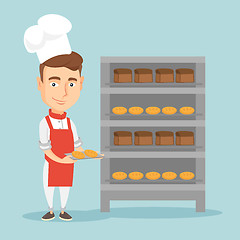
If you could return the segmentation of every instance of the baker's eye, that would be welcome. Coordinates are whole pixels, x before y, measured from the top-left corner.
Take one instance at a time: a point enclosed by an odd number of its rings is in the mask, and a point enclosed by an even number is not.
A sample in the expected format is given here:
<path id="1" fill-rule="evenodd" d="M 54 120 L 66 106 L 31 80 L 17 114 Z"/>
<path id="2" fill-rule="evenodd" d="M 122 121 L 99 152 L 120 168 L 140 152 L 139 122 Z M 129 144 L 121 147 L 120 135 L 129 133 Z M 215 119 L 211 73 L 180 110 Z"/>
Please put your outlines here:
<path id="1" fill-rule="evenodd" d="M 58 87 L 59 86 L 56 82 L 52 82 L 51 81 L 50 86 L 54 87 Z"/>
<path id="2" fill-rule="evenodd" d="M 70 83 L 69 84 L 70 87 L 74 87 L 76 84 L 72 82 Z"/>

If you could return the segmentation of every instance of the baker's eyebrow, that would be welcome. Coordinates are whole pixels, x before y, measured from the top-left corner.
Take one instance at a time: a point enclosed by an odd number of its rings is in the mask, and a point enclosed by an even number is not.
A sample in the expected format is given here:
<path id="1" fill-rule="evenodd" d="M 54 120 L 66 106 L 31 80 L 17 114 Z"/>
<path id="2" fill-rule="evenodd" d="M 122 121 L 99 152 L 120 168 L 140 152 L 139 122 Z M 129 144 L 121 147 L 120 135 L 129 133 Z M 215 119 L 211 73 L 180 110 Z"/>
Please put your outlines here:
<path id="1" fill-rule="evenodd" d="M 53 80 L 61 80 L 60 77 L 54 76 L 50 77 L 49 80 L 55 79 Z"/>
<path id="2" fill-rule="evenodd" d="M 71 77 L 67 80 L 70 81 L 77 81 L 77 79 L 72 77 Z"/>

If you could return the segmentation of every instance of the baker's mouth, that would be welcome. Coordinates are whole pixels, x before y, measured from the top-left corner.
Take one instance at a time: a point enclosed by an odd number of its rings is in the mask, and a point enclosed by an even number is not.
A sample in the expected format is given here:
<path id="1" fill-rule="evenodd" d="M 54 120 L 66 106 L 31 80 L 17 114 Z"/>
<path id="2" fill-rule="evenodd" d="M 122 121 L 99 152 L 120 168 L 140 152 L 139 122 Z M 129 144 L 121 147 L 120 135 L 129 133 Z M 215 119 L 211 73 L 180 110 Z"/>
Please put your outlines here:
<path id="1" fill-rule="evenodd" d="M 56 101 L 57 103 L 61 105 L 65 104 L 65 101 L 58 100 L 52 97 L 52 99 Z"/>

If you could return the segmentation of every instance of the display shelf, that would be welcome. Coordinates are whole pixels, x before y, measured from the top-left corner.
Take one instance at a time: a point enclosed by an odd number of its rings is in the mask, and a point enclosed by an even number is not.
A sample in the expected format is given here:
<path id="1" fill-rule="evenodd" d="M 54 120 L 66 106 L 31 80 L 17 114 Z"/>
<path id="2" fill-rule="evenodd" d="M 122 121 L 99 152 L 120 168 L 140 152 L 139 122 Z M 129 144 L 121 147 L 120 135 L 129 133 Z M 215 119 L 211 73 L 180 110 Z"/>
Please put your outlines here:
<path id="1" fill-rule="evenodd" d="M 129 87 L 128 89 L 127 85 L 117 85 L 119 86 L 115 85 L 113 88 L 110 84 L 110 88 L 106 87 L 102 88 L 101 90 L 102 94 L 205 94 L 205 89 L 201 87 L 197 88 L 193 87 L 192 85 L 187 88 L 186 87 L 185 85 L 182 85 L 182 87 L 170 88 L 172 87 L 156 87 L 152 86 L 152 87 L 143 85 L 138 87 Z M 199 84 L 199 86 L 202 86 L 202 84 Z"/>
<path id="2" fill-rule="evenodd" d="M 150 83 L 137 83 L 133 82 L 129 83 L 114 83 L 112 79 L 112 83 L 106 84 L 104 85 L 111 87 L 113 91 L 118 89 L 119 88 L 126 88 L 130 89 L 127 91 L 132 91 L 133 93 L 136 88 L 136 91 L 141 91 L 140 88 L 149 88 L 149 91 L 153 90 L 153 88 L 160 90 L 162 87 L 163 89 L 161 90 L 166 90 L 166 88 L 172 89 L 176 88 L 175 91 L 183 92 L 181 91 L 184 90 L 186 91 L 188 89 L 181 89 L 184 88 L 189 88 L 193 89 L 194 87 L 197 91 L 196 87 L 199 88 L 203 87 L 204 85 L 201 83 L 195 83 L 197 82 L 189 83 L 175 83 L 177 82 L 169 83 L 158 83 L 154 82 Z"/>
<path id="3" fill-rule="evenodd" d="M 106 118 L 110 118 L 110 120 L 150 120 L 195 120 L 197 117 L 198 119 L 204 116 L 200 113 L 195 113 L 187 115 L 182 114 L 177 112 L 177 113 L 170 115 L 165 114 L 161 112 L 160 113 L 155 115 L 151 115 L 146 113 L 143 113 L 138 115 L 134 115 L 129 113 L 126 113 L 122 115 L 117 115 L 112 113 L 108 114 L 108 113 L 105 114 Z"/>
<path id="4" fill-rule="evenodd" d="M 204 191 L 205 189 L 205 184 L 199 184 L 201 183 L 197 184 L 151 184 L 105 184 L 101 184 L 101 189 L 104 191 L 147 191 L 153 191 L 157 190 L 164 191 Z"/>
<path id="5" fill-rule="evenodd" d="M 179 179 L 169 180 L 160 179 L 156 180 L 150 180 L 146 179 L 136 180 L 127 179 L 121 180 L 111 179 L 109 180 L 110 184 L 196 184 L 204 182 L 202 181 L 204 180 L 199 180 L 195 179 L 191 180 L 183 180 Z"/>
<path id="6" fill-rule="evenodd" d="M 157 114 L 153 115 L 149 114 L 143 112 L 142 114 L 136 115 L 128 113 L 122 114 L 123 115 L 119 115 L 112 113 L 108 114 L 107 112 L 105 115 L 105 116 L 116 117 L 120 118 L 123 117 L 130 117 L 134 119 L 134 118 L 139 117 L 148 117 L 152 118 L 157 117 L 163 117 L 164 120 L 164 117 L 177 117 L 175 118 L 182 117 L 190 117 L 203 116 L 203 114 L 199 113 L 188 114 L 187 116 L 187 114 L 183 114 L 178 112 L 174 114 L 170 115 L 165 114 L 161 112 Z"/>
<path id="7" fill-rule="evenodd" d="M 138 151 L 142 152 L 151 151 L 159 151 L 157 152 L 166 151 L 194 151 L 204 149 L 204 147 L 203 146 L 187 145 L 147 145 L 123 145 L 117 146 L 105 146 L 105 148 L 110 150 L 111 151 L 127 151 L 125 152 L 134 151 Z"/>
<path id="8" fill-rule="evenodd" d="M 101 211 L 110 211 L 110 200 L 196 200 L 196 211 L 205 211 L 205 57 L 101 57 L 101 152 L 105 154 L 104 158 L 101 162 Z M 138 146 L 134 145 L 126 146 L 121 146 L 113 145 L 114 136 L 113 135 L 114 131 L 130 131 L 132 132 L 141 130 L 153 132 L 153 143 L 155 143 L 155 137 L 154 132 L 159 130 L 180 131 L 193 131 L 195 145 L 189 145 L 183 146 L 175 145 L 159 146 L 154 144 L 150 146 Z M 160 179 L 152 181 L 145 178 L 138 180 L 125 179 L 120 181 L 112 178 L 111 173 L 119 170 L 127 172 L 136 169 L 143 173 L 154 168 L 160 171 L 175 169 L 176 173 L 185 169 L 194 172 L 196 176 L 193 180 L 183 180 L 178 177 L 174 180 L 168 180 Z M 144 112 L 140 115 L 134 115 L 127 113 L 123 115 L 116 115 L 112 113 L 112 108 L 116 106 L 123 106 L 127 108 L 134 106 L 139 106 L 145 108 L 151 106 L 158 106 L 162 111 L 156 115 L 150 115 Z M 134 83 L 135 76 L 134 71 L 137 68 L 148 68 L 152 70 L 153 76 L 153 83 Z M 132 70 L 132 83 L 114 83 L 114 68 L 127 68 Z M 170 83 L 156 83 L 156 68 L 171 68 L 174 73 L 174 82 Z M 176 69 L 180 68 L 191 68 L 194 72 L 194 82 L 190 83 L 176 83 Z M 195 113 L 190 115 L 184 115 L 179 112 L 179 109 L 184 106 L 191 106 L 195 108 Z M 172 106 L 177 108 L 178 112 L 172 115 L 166 115 L 162 113 L 163 106 Z"/>
<path id="9" fill-rule="evenodd" d="M 205 120 L 170 120 L 172 121 L 166 120 L 140 120 L 136 121 L 128 120 L 102 120 L 101 122 L 101 126 L 118 127 L 122 127 L 120 126 L 126 127 L 124 126 L 135 127 L 145 127 L 143 126 L 150 127 L 189 127 L 187 126 L 194 127 L 204 127 L 205 125 Z"/>
<path id="10" fill-rule="evenodd" d="M 141 158 L 204 158 L 205 156 L 205 152 L 203 151 L 195 152 L 193 151 L 189 152 L 181 151 L 182 152 L 174 151 L 155 151 L 147 152 L 149 151 L 139 152 L 129 152 L 131 151 L 123 152 L 118 152 L 110 151 L 112 152 L 106 151 L 100 151 L 105 154 L 105 158 L 136 158 L 136 157 L 140 159 Z"/>
<path id="11" fill-rule="evenodd" d="M 110 63 L 108 64 L 115 63 L 122 63 L 126 64 L 135 63 L 155 63 L 159 64 L 164 63 L 185 63 L 183 64 L 192 63 L 196 64 L 199 63 L 205 63 L 205 57 L 182 57 L 184 56 L 176 57 L 161 57 L 157 56 L 143 57 L 139 57 L 127 56 L 123 57 L 111 56 L 103 56 L 105 57 L 101 57 L 101 63 Z"/>

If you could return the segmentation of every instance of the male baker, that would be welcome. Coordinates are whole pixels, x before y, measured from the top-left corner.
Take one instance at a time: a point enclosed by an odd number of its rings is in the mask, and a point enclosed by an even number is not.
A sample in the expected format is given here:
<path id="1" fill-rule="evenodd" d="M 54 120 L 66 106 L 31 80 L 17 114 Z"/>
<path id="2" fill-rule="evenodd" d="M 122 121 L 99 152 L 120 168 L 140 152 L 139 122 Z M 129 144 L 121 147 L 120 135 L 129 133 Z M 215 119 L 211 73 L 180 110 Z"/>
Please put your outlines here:
<path id="1" fill-rule="evenodd" d="M 38 90 L 40 91 L 43 102 L 50 107 L 49 114 L 41 120 L 39 127 L 39 132 L 40 138 L 39 143 L 40 149 L 44 150 L 45 160 L 43 171 L 43 180 L 44 190 L 48 205 L 49 211 L 42 218 L 45 222 L 55 218 L 53 210 L 53 197 L 55 187 L 59 187 L 61 203 L 61 210 L 59 218 L 68 222 L 73 219 L 65 210 L 70 188 L 73 182 L 74 163 L 77 162 L 65 153 L 70 153 L 75 150 L 80 151 L 84 151 L 81 146 L 82 142 L 77 133 L 76 127 L 72 120 L 66 116 L 66 110 L 76 103 L 80 95 L 84 78 L 81 74 L 83 60 L 80 55 L 72 51 L 66 34 L 70 31 L 72 26 L 69 20 L 59 15 L 53 14 L 42 16 L 38 21 L 38 25 L 32 26 L 26 30 L 24 37 L 24 43 L 28 52 L 36 52 L 40 63 L 40 77 L 37 77 Z"/>

